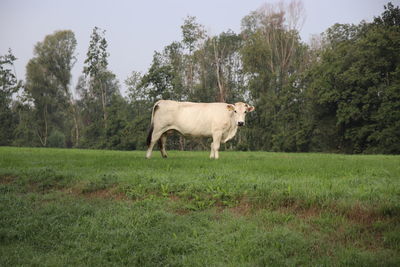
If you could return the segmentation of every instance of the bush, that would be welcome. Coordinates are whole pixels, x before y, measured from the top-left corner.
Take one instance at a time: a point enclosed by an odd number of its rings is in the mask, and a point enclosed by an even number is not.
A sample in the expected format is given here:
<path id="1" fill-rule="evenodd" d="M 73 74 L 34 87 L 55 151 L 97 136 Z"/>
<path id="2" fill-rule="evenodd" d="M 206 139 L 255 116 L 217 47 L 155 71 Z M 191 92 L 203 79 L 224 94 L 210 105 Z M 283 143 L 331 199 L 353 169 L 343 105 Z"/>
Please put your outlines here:
<path id="1" fill-rule="evenodd" d="M 53 130 L 48 139 L 48 146 L 51 147 L 56 147 L 61 148 L 65 147 L 65 135 L 61 132 L 57 130 Z"/>

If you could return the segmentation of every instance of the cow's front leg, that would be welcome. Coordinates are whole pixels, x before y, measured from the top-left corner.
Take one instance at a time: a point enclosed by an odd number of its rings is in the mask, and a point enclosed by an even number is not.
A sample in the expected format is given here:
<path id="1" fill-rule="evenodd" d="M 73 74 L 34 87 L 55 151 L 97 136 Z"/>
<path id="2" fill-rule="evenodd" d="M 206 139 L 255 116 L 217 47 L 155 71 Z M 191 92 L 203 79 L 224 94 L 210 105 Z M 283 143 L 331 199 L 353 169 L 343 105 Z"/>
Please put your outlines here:
<path id="1" fill-rule="evenodd" d="M 212 141 L 211 146 L 210 159 L 216 158 L 215 157 L 214 148 L 213 144 L 214 144 Z"/>
<path id="2" fill-rule="evenodd" d="M 219 157 L 219 151 L 218 151 L 220 147 L 220 143 L 222 135 L 222 133 L 221 132 L 217 132 L 213 134 L 213 141 L 211 145 L 211 153 L 210 158 L 213 158 L 218 159 Z"/>

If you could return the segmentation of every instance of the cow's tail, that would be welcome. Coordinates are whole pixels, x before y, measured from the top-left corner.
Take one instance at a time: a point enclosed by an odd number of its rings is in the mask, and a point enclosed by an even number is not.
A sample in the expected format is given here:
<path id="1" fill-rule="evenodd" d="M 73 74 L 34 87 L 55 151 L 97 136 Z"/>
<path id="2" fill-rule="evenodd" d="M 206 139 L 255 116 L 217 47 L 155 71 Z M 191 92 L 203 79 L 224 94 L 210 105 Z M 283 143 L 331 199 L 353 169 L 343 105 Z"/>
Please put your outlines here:
<path id="1" fill-rule="evenodd" d="M 151 139 L 153 131 L 154 128 L 152 124 L 151 125 L 148 133 L 147 140 L 147 145 L 149 148 L 151 141 Z"/>
<path id="2" fill-rule="evenodd" d="M 147 146 L 149 146 L 151 142 L 153 130 L 154 130 L 154 115 L 156 111 L 158 108 L 159 101 L 155 103 L 152 109 L 151 122 L 150 127 L 147 138 Z"/>

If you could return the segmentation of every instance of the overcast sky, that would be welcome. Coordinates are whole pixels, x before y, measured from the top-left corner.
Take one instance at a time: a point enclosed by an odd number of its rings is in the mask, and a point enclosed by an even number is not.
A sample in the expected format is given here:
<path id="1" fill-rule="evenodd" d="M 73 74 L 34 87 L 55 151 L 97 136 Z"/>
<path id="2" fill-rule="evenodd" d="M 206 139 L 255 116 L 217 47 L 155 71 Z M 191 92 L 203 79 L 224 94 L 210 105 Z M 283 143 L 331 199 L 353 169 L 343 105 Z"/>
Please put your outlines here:
<path id="1" fill-rule="evenodd" d="M 45 36 L 57 30 L 69 29 L 73 31 L 78 42 L 77 47 L 78 60 L 73 70 L 72 88 L 76 85 L 77 77 L 81 74 L 92 30 L 96 26 L 106 30 L 106 38 L 108 42 L 109 62 L 109 69 L 116 74 L 124 91 L 124 81 L 133 70 L 145 72 L 151 63 L 154 51 L 160 51 L 173 41 L 181 41 L 181 26 L 185 17 L 189 15 L 196 17 L 198 23 L 202 24 L 210 34 L 216 35 L 229 29 L 240 33 L 240 24 L 242 18 L 266 3 L 274 3 L 278 1 L 248 0 L 146 0 L 139 1 L 133 0 L 118 1 L 93 0 L 0 0 L 0 54 L 4 55 L 10 47 L 18 59 L 15 64 L 18 78 L 25 79 L 25 67 L 27 63 L 33 56 L 33 48 L 36 43 L 43 40 Z M 319 34 L 335 23 L 358 23 L 362 20 L 372 21 L 373 17 L 381 14 L 388 1 L 376 0 L 303 0 L 306 16 L 305 22 L 300 33 L 303 41 L 307 42 L 312 34 Z M 391 2 L 398 6 L 400 0 L 396 0 Z"/>

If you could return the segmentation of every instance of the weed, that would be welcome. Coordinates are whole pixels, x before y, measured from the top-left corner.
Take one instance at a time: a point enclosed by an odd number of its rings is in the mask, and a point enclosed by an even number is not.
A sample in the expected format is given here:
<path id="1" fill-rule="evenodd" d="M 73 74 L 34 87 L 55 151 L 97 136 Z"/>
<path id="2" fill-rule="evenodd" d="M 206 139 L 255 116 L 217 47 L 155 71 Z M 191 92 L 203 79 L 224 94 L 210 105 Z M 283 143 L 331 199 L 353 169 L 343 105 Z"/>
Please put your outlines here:
<path id="1" fill-rule="evenodd" d="M 97 191 L 102 190 L 113 187 L 115 185 L 116 185 L 117 178 L 115 174 L 111 173 L 107 174 L 105 174 L 101 175 L 100 179 L 92 181 L 86 184 L 82 190 L 82 193 L 89 193 Z"/>
<path id="2" fill-rule="evenodd" d="M 147 192 L 146 191 L 143 185 L 139 184 L 135 185 L 122 185 L 121 187 L 121 191 L 129 198 L 133 200 L 137 200 L 145 198 Z"/>

